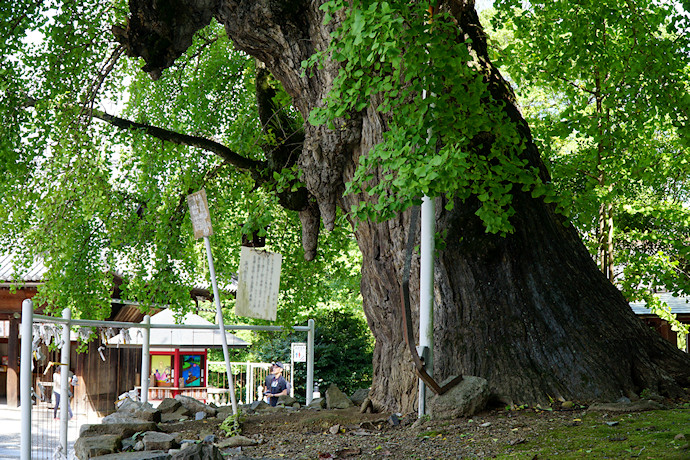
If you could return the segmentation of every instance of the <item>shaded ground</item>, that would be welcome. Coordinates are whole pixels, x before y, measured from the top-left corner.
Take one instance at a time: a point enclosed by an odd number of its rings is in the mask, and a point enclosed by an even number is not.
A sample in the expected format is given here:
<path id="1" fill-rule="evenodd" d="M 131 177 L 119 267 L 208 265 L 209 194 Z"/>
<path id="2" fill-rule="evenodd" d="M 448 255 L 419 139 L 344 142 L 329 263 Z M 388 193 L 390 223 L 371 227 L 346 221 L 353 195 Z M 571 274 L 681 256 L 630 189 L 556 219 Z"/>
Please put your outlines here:
<path id="1" fill-rule="evenodd" d="M 358 409 L 320 411 L 279 412 L 272 414 L 245 416 L 242 425 L 242 435 L 260 442 L 258 446 L 224 451 L 229 458 L 244 459 L 321 459 L 340 458 L 443 459 L 466 458 L 514 458 L 535 459 L 558 458 L 635 458 L 690 459 L 690 403 L 681 402 L 669 410 L 627 413 L 589 412 L 579 407 L 572 410 L 548 410 L 526 409 L 517 411 L 495 410 L 483 413 L 471 418 L 416 423 L 416 416 L 400 417 L 400 424 L 395 426 L 389 422 L 390 414 L 359 414 Z M 191 424 L 186 435 L 212 433 L 222 437 L 217 421 L 202 421 Z M 178 431 L 181 426 L 169 427 Z"/>

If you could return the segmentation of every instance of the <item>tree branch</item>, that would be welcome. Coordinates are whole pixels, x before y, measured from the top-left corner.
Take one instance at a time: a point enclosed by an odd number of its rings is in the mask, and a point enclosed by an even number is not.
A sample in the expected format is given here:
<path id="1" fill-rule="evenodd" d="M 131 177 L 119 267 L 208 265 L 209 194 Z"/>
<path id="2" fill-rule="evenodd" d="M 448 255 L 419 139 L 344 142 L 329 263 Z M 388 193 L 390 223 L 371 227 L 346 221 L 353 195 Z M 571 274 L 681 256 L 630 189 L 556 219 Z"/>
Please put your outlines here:
<path id="1" fill-rule="evenodd" d="M 180 145 L 195 147 L 214 153 L 223 159 L 226 163 L 234 166 L 239 169 L 247 171 L 258 177 L 260 172 L 268 166 L 265 162 L 247 158 L 237 153 L 224 145 L 206 138 L 188 135 L 146 124 L 140 123 L 125 119 L 97 110 L 92 110 L 91 115 L 116 127 L 125 130 L 139 130 L 158 139 Z M 23 106 L 26 107 L 35 107 L 38 101 L 31 97 L 27 97 Z"/>
<path id="2" fill-rule="evenodd" d="M 206 138 L 188 135 L 149 125 L 135 122 L 117 117 L 97 110 L 92 111 L 92 116 L 121 129 L 130 130 L 140 130 L 158 139 L 180 145 L 185 145 L 200 148 L 216 154 L 228 163 L 240 169 L 251 172 L 257 172 L 267 166 L 264 162 L 247 158 L 235 152 L 224 145 Z"/>

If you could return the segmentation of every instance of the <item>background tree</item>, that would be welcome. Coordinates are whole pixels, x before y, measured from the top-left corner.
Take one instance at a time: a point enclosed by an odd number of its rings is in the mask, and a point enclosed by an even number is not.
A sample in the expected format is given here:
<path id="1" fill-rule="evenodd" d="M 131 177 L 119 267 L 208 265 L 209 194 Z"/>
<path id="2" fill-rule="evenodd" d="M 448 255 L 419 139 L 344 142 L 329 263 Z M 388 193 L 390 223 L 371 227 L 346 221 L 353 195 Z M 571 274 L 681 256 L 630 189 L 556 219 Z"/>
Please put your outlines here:
<path id="1" fill-rule="evenodd" d="M 359 388 L 367 388 L 371 385 L 373 340 L 365 320 L 356 311 L 346 310 L 323 309 L 314 315 L 315 323 L 314 351 L 316 359 L 314 365 L 315 384 L 319 385 L 323 396 L 329 384 L 335 384 L 344 392 L 349 395 Z M 291 342 L 304 342 L 304 337 L 291 332 L 280 339 L 265 339 L 255 352 L 263 362 L 290 362 Z M 294 372 L 296 395 L 305 395 L 306 373 L 306 365 L 296 362 Z"/>
<path id="2" fill-rule="evenodd" d="M 22 60 L 11 61 L 3 100 L 14 135 L 1 139 L 13 160 L 7 163 L 13 197 L 5 214 L 17 241 L 48 254 L 56 278 L 85 264 L 96 273 L 134 243 L 82 262 L 119 242 L 102 229 L 126 227 L 122 221 L 105 224 L 117 208 L 130 218 L 139 235 L 156 284 L 173 292 L 186 264 L 198 264 L 181 200 L 191 187 L 232 186 L 255 199 L 267 195 L 300 217 L 305 257 L 315 258 L 320 225 L 334 232 L 345 210 L 362 254 L 362 297 L 368 323 L 375 336 L 372 394 L 376 406 L 407 413 L 416 405 L 416 379 L 401 335 L 399 294 L 405 236 L 410 230 L 408 209 L 423 193 L 437 200 L 437 227 L 445 245 L 435 260 L 435 366 L 438 379 L 457 373 L 485 376 L 496 396 L 513 403 L 547 402 L 549 398 L 614 399 L 648 388 L 670 396 L 679 395 L 690 376 L 690 359 L 641 325 L 618 290 L 597 270 L 573 227 L 555 209 L 556 196 L 529 129 L 516 106 L 512 91 L 488 57 L 485 36 L 471 0 L 449 0 L 434 3 L 432 25 L 427 2 L 357 2 L 190 1 L 153 2 L 130 0 L 127 10 L 98 3 L 63 4 L 45 25 L 51 31 L 40 45 L 48 58 L 36 59 L 21 46 L 25 23 L 42 21 L 32 5 L 4 11 L 20 38 L 4 43 L 6 50 L 22 50 Z M 146 117 L 160 108 L 147 103 L 134 119 L 100 117 L 129 133 L 102 145 L 91 102 L 122 88 L 107 57 L 119 52 L 104 29 L 109 22 L 126 55 L 143 57 L 146 73 L 163 80 L 169 68 L 196 58 L 199 42 L 214 19 L 221 25 L 235 48 L 258 59 L 283 87 L 305 123 L 301 148 L 241 150 L 220 138 L 228 124 L 218 123 L 209 139 L 189 116 L 183 126 L 162 118 L 165 126 L 150 125 Z M 141 190 L 150 200 L 121 201 L 123 180 L 114 180 L 111 149 L 132 144 L 147 135 L 157 138 L 163 161 L 158 169 L 144 159 L 152 148 L 140 150 L 129 160 L 142 165 L 130 179 L 155 178 L 155 184 Z M 225 101 L 229 95 L 208 90 L 185 102 L 191 105 Z M 45 230 L 35 233 L 21 223 L 28 210 L 40 210 L 31 225 Z M 288 147 L 296 138 L 273 128 L 278 145 Z M 42 238 L 57 219 L 64 231 L 51 238 Z M 226 163 L 215 175 L 204 163 L 217 161 L 216 155 Z M 182 92 L 195 85 L 180 79 L 176 87 Z M 94 282 L 82 292 L 106 292 Z M 30 171 L 33 182 L 28 188 L 20 179 Z M 173 155 L 171 144 L 188 146 Z M 89 283 L 75 278 L 75 291 Z M 413 281 L 412 305 L 418 301 Z"/>
<path id="3" fill-rule="evenodd" d="M 688 114 L 687 81 L 688 57 L 681 50 L 689 46 L 683 28 L 687 20 L 677 13 L 678 4 L 670 2 L 599 2 L 587 6 L 559 1 L 531 5 L 524 9 L 517 1 L 499 1 L 496 18 L 511 34 L 499 56 L 516 85 L 537 143 L 553 174 L 556 189 L 573 198 L 572 217 L 599 266 L 611 282 L 618 283 L 629 300 L 646 300 L 663 317 L 668 316 L 651 294 L 659 288 L 678 294 L 690 294 L 690 273 L 687 269 L 690 237 L 690 211 L 688 207 L 690 168 L 685 129 Z"/>

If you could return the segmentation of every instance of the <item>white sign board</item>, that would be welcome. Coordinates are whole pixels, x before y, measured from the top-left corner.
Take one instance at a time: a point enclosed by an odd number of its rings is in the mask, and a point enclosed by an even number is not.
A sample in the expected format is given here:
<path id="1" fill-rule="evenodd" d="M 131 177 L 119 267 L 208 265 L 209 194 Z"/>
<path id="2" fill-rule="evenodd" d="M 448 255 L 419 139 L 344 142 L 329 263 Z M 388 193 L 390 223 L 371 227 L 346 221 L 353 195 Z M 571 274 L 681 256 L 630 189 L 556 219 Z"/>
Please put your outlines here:
<path id="1" fill-rule="evenodd" d="M 203 237 L 207 237 L 213 234 L 209 211 L 207 201 L 206 193 L 204 189 L 200 190 L 200 191 L 187 196 L 188 205 L 194 233 L 194 238 L 198 239 Z"/>
<path id="2" fill-rule="evenodd" d="M 248 317 L 275 321 L 277 316 L 277 303 L 279 290 L 282 255 L 247 247 L 241 247 L 240 264 L 235 312 L 237 316 Z"/>
<path id="3" fill-rule="evenodd" d="M 307 362 L 307 343 L 291 343 L 292 351 L 292 361 L 297 362 Z"/>

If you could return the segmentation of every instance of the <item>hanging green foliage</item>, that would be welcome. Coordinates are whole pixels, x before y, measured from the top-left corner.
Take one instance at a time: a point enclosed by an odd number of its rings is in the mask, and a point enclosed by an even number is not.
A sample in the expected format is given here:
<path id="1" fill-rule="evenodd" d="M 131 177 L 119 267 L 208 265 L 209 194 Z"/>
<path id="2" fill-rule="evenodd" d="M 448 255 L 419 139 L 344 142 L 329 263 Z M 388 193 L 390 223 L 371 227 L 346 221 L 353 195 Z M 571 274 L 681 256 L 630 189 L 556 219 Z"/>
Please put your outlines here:
<path id="1" fill-rule="evenodd" d="M 365 192 L 377 198 L 372 202 L 362 202 L 351 211 L 361 218 L 388 219 L 413 204 L 419 204 L 422 195 L 433 197 L 444 195 L 464 199 L 474 195 L 482 204 L 477 212 L 490 232 L 511 232 L 512 195 L 517 187 L 553 202 L 556 197 L 523 158 L 524 138 L 504 112 L 501 104 L 492 98 L 483 74 L 467 46 L 471 43 L 461 34 L 450 13 L 440 12 L 432 16 L 424 2 L 393 2 L 332 0 L 321 7 L 326 13 L 326 23 L 336 15 L 344 15 L 340 26 L 332 35 L 330 57 L 342 65 L 323 106 L 312 111 L 309 121 L 313 124 L 324 124 L 360 111 L 375 110 L 382 114 L 389 128 L 381 142 L 360 158 L 360 164 L 352 181 L 348 184 L 346 193 Z M 306 71 L 325 57 L 317 55 L 303 64 Z"/>

